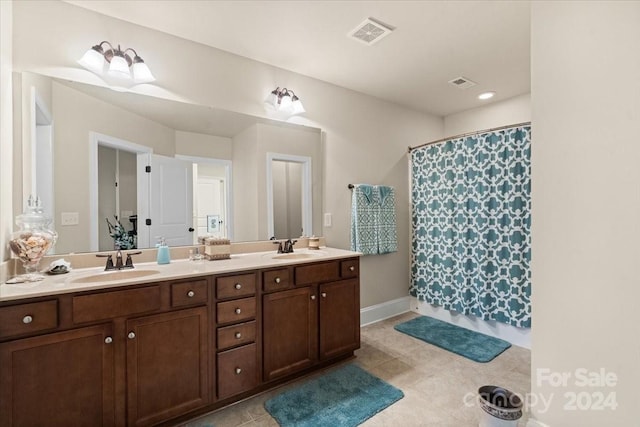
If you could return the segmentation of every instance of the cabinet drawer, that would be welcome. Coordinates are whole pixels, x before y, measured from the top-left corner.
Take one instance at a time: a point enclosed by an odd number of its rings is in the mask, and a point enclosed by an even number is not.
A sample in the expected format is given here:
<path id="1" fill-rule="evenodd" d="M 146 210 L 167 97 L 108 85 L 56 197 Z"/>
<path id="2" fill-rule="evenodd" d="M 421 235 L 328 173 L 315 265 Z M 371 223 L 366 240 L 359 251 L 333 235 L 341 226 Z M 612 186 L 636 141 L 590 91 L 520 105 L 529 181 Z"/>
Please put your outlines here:
<path id="1" fill-rule="evenodd" d="M 288 267 L 284 269 L 272 270 L 263 272 L 263 291 L 268 292 L 287 289 L 291 284 L 289 271 Z"/>
<path id="2" fill-rule="evenodd" d="M 217 304 L 217 322 L 221 324 L 234 322 L 238 322 L 255 318 L 256 312 L 256 301 L 255 297 L 250 297 L 231 301 L 223 302 Z"/>
<path id="3" fill-rule="evenodd" d="M 351 260 L 340 261 L 340 266 L 341 278 L 350 278 L 357 277 L 359 273 L 359 259 L 349 259 Z"/>
<path id="4" fill-rule="evenodd" d="M 159 286 L 152 286 L 141 288 L 78 296 L 73 297 L 73 321 L 76 323 L 81 323 L 118 317 L 154 311 L 160 309 L 160 290 Z"/>
<path id="5" fill-rule="evenodd" d="M 335 261 L 330 262 L 325 262 L 295 267 L 295 284 L 299 285 L 337 280 L 340 276 L 340 267 L 339 262 Z"/>
<path id="6" fill-rule="evenodd" d="M 176 307 L 203 304 L 207 302 L 207 280 L 203 279 L 203 280 L 192 281 L 175 283 L 171 284 L 171 303 L 172 307 Z"/>
<path id="7" fill-rule="evenodd" d="M 224 350 L 241 345 L 254 342 L 256 335 L 256 322 L 254 321 L 239 324 L 220 328 L 217 331 L 217 346 L 219 350 Z"/>
<path id="8" fill-rule="evenodd" d="M 256 290 L 256 282 L 254 273 L 250 273 L 250 274 L 236 275 L 224 277 L 220 277 L 216 279 L 216 295 L 218 299 L 223 299 L 236 298 L 245 296 L 254 295 Z"/>
<path id="9" fill-rule="evenodd" d="M 218 374 L 218 396 L 220 400 L 252 389 L 257 386 L 258 382 L 257 359 L 256 344 L 250 344 L 245 346 L 219 353 L 217 357 L 218 365 L 217 376 Z"/>
<path id="10" fill-rule="evenodd" d="M 0 308 L 0 338 L 28 334 L 56 328 L 58 324 L 57 300 L 52 300 L 40 302 L 15 305 Z"/>

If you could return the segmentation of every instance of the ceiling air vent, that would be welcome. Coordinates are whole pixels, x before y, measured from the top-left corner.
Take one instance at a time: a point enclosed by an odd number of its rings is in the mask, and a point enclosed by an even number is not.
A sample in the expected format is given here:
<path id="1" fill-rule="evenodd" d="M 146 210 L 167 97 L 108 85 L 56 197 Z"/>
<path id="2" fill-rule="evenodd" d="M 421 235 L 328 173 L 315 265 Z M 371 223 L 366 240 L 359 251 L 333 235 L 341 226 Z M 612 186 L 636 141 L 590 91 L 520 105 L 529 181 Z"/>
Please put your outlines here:
<path id="1" fill-rule="evenodd" d="M 351 37 L 367 45 L 373 45 L 389 34 L 395 29 L 390 26 L 382 23 L 372 18 L 367 18 L 367 19 L 350 32 L 347 34 Z"/>
<path id="2" fill-rule="evenodd" d="M 476 83 L 466 78 L 461 76 L 453 79 L 448 82 L 450 84 L 460 89 L 466 89 L 468 88 L 476 85 Z"/>

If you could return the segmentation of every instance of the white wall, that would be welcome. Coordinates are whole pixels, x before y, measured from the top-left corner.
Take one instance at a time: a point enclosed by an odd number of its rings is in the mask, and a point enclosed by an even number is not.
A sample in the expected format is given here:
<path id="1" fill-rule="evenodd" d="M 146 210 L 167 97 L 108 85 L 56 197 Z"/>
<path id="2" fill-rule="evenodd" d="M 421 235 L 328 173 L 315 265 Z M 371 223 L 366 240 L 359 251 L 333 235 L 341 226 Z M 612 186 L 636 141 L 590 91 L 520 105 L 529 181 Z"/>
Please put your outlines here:
<path id="1" fill-rule="evenodd" d="M 507 125 L 531 121 L 531 94 L 525 94 L 519 96 L 495 102 L 476 108 L 444 117 L 444 131 L 445 137 Z M 531 329 L 519 328 L 496 321 L 485 321 L 474 316 L 470 316 L 446 310 L 428 303 L 420 301 L 412 296 L 411 301 L 411 309 L 421 314 L 430 316 L 462 327 L 500 338 L 522 347 L 531 348 Z"/>
<path id="2" fill-rule="evenodd" d="M 202 157 L 216 159 L 231 160 L 233 155 L 233 147 L 231 138 L 196 133 L 183 131 L 175 131 L 175 150 L 176 154 L 188 156 Z"/>
<path id="3" fill-rule="evenodd" d="M 532 392 L 553 399 L 548 411 L 541 404 L 533 408 L 536 419 L 553 427 L 639 426 L 640 334 L 638 324 L 638 303 L 640 299 L 640 280 L 637 267 L 640 259 L 640 63 L 640 2 L 532 2 L 532 117 L 535 141 L 532 148 L 533 177 L 532 194 L 533 218 L 533 317 Z M 575 372 L 579 367 L 595 374 L 616 375 L 618 381 L 612 386 L 581 386 Z M 599 393 L 615 396 L 618 408 L 599 410 L 587 404 L 597 401 Z M 538 374 L 568 372 L 566 386 L 539 379 Z M 578 396 L 587 409 L 573 410 L 565 408 L 572 396 Z"/>
<path id="4" fill-rule="evenodd" d="M 0 1 L 0 154 L 0 180 L 3 184 L 0 188 L 0 263 L 8 259 L 10 254 L 8 243 L 9 237 L 12 231 L 13 218 L 12 195 L 12 186 L 4 183 L 12 183 L 13 142 L 12 91 L 12 12 L 13 2 Z M 0 268 L 0 281 L 4 281 L 5 272 L 4 268 Z"/>
<path id="5" fill-rule="evenodd" d="M 524 94 L 514 97 L 489 103 L 486 105 L 444 117 L 444 133 L 446 137 L 508 125 L 531 121 L 531 94 Z"/>

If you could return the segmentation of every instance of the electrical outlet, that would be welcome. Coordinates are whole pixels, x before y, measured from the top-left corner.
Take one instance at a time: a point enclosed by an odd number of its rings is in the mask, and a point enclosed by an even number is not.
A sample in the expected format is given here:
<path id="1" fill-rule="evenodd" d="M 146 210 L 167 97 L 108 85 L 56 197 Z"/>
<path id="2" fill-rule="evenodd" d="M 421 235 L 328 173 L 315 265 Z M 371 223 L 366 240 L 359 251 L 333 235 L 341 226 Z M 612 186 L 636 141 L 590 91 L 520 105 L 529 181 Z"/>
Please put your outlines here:
<path id="1" fill-rule="evenodd" d="M 63 226 L 67 226 L 78 225 L 79 223 L 79 213 L 77 212 L 62 212 L 61 215 L 61 225 Z"/>
<path id="2" fill-rule="evenodd" d="M 332 214 L 330 213 L 325 213 L 324 216 L 324 226 L 327 227 L 331 227 L 332 225 Z"/>

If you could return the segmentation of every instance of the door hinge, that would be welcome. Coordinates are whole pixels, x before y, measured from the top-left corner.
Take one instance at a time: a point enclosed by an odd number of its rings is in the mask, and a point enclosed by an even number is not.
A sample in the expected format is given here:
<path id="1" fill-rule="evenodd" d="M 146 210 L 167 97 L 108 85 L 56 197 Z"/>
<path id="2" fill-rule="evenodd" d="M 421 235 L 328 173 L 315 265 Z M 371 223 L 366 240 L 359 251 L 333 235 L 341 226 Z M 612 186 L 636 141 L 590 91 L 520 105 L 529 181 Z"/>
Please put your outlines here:
<path id="1" fill-rule="evenodd" d="M 152 172 L 151 171 L 151 166 L 146 166 L 145 168 L 145 172 L 148 173 Z"/>
<path id="2" fill-rule="evenodd" d="M 146 225 L 148 226 L 152 225 L 152 223 L 151 219 L 146 219 L 145 222 Z"/>

